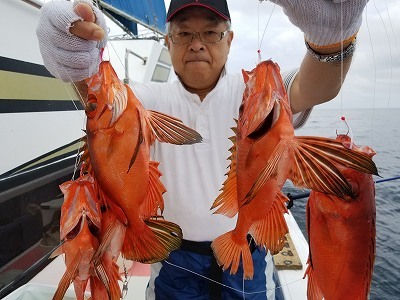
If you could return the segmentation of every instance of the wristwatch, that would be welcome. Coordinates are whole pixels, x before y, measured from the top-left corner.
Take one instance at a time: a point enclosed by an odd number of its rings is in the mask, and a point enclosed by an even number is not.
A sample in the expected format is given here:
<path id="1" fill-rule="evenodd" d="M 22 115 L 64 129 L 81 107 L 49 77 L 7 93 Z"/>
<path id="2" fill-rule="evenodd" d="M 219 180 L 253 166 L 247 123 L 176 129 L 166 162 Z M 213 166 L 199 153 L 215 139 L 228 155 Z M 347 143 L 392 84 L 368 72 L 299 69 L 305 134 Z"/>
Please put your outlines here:
<path id="1" fill-rule="evenodd" d="M 345 48 L 341 51 L 331 54 L 320 54 L 314 51 L 307 42 L 307 40 L 305 43 L 309 54 L 319 61 L 322 62 L 340 62 L 347 59 L 348 57 L 352 56 L 355 50 L 356 46 L 356 37 L 354 37 L 354 38 L 350 44 Z"/>

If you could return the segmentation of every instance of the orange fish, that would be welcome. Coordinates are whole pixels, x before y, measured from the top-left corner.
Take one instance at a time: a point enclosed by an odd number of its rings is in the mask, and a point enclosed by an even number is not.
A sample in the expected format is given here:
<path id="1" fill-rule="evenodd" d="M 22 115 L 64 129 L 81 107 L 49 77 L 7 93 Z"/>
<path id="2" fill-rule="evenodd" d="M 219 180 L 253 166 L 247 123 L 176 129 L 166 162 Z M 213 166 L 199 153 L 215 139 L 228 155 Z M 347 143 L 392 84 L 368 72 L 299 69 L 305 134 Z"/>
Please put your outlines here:
<path id="1" fill-rule="evenodd" d="M 89 278 L 94 274 L 92 259 L 99 246 L 99 242 L 97 235 L 101 227 L 101 213 L 93 183 L 93 179 L 89 175 L 85 175 L 74 181 L 69 181 L 59 186 L 64 194 L 64 201 L 61 212 L 60 227 L 60 237 L 62 244 L 52 253 L 52 257 L 65 253 L 66 270 L 52 299 L 63 299 L 66 292 L 72 281 L 74 284 L 75 292 L 78 300 L 83 300 L 85 291 Z"/>
<path id="2" fill-rule="evenodd" d="M 149 263 L 165 259 L 171 251 L 177 249 L 180 245 L 182 234 L 180 227 L 175 224 L 156 217 L 163 209 L 163 194 L 166 190 L 159 178 L 161 174 L 158 169 L 158 163 L 150 160 L 150 147 L 156 139 L 160 141 L 179 145 L 196 143 L 201 141 L 201 136 L 195 131 L 187 127 L 178 119 L 161 113 L 144 109 L 129 87 L 121 82 L 109 62 L 104 61 L 100 64 L 98 73 L 86 80 L 88 87 L 88 100 L 86 105 L 87 125 L 86 124 L 88 150 L 90 155 L 90 161 L 96 183 L 101 191 L 101 197 L 117 216 L 119 220 L 127 226 L 122 251 L 124 257 L 131 260 Z"/>
<path id="3" fill-rule="evenodd" d="M 347 149 L 339 142 L 332 139 L 312 137 L 295 137 L 292 122 L 292 114 L 279 70 L 278 65 L 269 60 L 259 63 L 252 72 L 242 71 L 246 85 L 239 113 L 237 128 L 234 129 L 236 136 L 230 139 L 235 143 L 231 150 L 231 165 L 221 192 L 211 208 L 216 209 L 214 213 L 224 214 L 231 218 L 238 212 L 238 218 L 235 229 L 220 236 L 213 241 L 212 246 L 218 263 L 225 269 L 230 268 L 231 275 L 236 273 L 242 259 L 245 279 L 251 279 L 254 273 L 252 259 L 246 236 L 250 233 L 257 245 L 265 247 L 274 254 L 282 249 L 284 242 L 283 236 L 288 230 L 284 217 L 287 198 L 280 190 L 288 178 L 298 187 L 307 187 L 326 193 L 353 197 L 351 186 L 333 163 L 335 162 L 370 173 L 376 173 L 376 167 L 370 158 L 353 152 Z"/>
<path id="4" fill-rule="evenodd" d="M 355 199 L 345 197 L 343 198 L 314 191 L 311 192 L 307 205 L 307 228 L 310 248 L 309 263 L 306 273 L 308 277 L 308 288 L 307 293 L 308 299 L 367 299 L 371 283 L 375 256 L 376 217 L 375 194 L 375 189 L 372 175 L 359 172 L 342 166 L 338 167 L 351 184 Z M 371 157 L 375 155 L 375 151 L 368 147 L 362 148 L 352 145 L 351 151 L 362 153 Z M 337 140 L 351 146 L 350 138 L 344 135 L 339 135 Z"/>

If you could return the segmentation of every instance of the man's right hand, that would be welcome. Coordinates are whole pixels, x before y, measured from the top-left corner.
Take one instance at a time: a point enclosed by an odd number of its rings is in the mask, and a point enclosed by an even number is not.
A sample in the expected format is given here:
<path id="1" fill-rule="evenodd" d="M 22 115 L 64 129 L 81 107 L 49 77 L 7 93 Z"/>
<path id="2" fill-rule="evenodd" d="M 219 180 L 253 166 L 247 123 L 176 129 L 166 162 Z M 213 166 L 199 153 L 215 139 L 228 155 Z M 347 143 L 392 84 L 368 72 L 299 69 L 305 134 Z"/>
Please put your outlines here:
<path id="1" fill-rule="evenodd" d="M 51 74 L 65 82 L 80 81 L 90 77 L 98 71 L 98 67 L 101 60 L 100 53 L 101 49 L 104 48 L 107 42 L 107 29 L 105 19 L 101 11 L 92 5 L 90 0 L 78 0 L 74 4 L 68 1 L 52 1 L 44 5 L 41 10 L 37 31 L 37 35 L 44 64 Z"/>

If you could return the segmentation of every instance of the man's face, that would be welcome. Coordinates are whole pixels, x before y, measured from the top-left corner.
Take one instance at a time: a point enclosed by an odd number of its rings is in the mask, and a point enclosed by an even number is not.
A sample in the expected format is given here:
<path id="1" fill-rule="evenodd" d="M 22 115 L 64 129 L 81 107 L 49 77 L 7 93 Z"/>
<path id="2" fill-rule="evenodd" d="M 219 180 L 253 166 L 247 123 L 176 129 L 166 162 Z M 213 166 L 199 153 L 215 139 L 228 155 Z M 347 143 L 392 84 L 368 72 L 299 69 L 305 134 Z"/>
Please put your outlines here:
<path id="1" fill-rule="evenodd" d="M 183 45 L 174 44 L 170 38 L 166 38 L 167 44 L 171 57 L 173 66 L 181 81 L 188 87 L 195 90 L 209 89 L 214 87 L 227 60 L 233 35 L 233 32 L 228 32 L 218 43 L 203 43 L 197 35 L 191 43 Z M 192 7 L 186 9 L 178 14 L 172 19 L 169 32 L 172 36 L 184 32 L 189 32 L 187 33 L 212 31 L 217 32 L 223 32 L 227 30 L 227 23 L 208 9 L 196 7 Z"/>

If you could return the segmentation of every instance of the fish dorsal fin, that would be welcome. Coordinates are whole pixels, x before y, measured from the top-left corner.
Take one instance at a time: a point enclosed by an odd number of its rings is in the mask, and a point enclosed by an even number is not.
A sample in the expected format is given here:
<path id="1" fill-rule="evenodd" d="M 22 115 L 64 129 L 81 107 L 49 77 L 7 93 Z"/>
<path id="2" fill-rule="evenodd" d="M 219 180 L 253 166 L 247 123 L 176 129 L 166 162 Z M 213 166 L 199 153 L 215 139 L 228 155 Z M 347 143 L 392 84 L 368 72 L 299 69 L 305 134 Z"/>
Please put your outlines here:
<path id="1" fill-rule="evenodd" d="M 141 212 L 141 218 L 146 219 L 150 218 L 152 216 L 157 215 L 158 209 L 162 213 L 164 209 L 164 204 L 162 196 L 166 191 L 166 189 L 160 180 L 161 173 L 158 169 L 159 162 L 149 161 L 149 176 L 148 189 L 147 194 L 146 201 L 143 201 L 140 208 Z"/>
<path id="2" fill-rule="evenodd" d="M 194 130 L 184 125 L 182 121 L 174 117 L 158 112 L 150 110 L 144 110 L 143 117 L 147 124 L 151 130 L 152 134 L 152 141 L 156 139 L 162 142 L 179 145 L 188 144 L 192 144 L 201 142 L 202 138 L 200 134 Z"/>
<path id="3" fill-rule="evenodd" d="M 227 178 L 223 184 L 223 186 L 220 191 L 221 192 L 215 200 L 210 210 L 217 208 L 214 212 L 214 214 L 221 214 L 231 218 L 238 213 L 237 185 L 236 166 L 237 165 L 236 158 L 236 136 L 234 136 L 229 139 L 233 142 L 233 146 L 229 150 L 232 154 L 227 158 L 231 161 L 230 163 L 229 170 L 227 173 Z M 235 131 L 236 131 L 236 128 L 231 128 Z"/>

